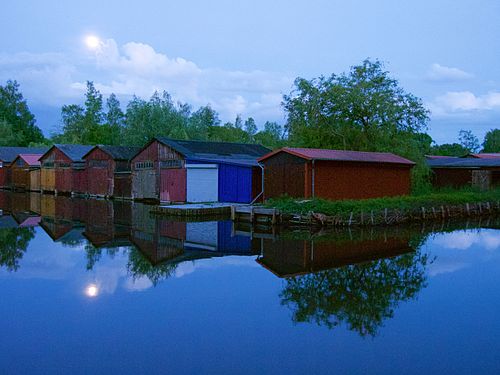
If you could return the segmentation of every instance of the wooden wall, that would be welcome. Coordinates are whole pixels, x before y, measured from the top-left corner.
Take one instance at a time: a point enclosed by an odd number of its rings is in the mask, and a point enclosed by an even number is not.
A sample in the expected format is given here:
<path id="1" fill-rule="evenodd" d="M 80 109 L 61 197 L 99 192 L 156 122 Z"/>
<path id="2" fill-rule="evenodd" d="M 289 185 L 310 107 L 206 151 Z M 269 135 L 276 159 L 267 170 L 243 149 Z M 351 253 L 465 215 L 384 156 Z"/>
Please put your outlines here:
<path id="1" fill-rule="evenodd" d="M 94 148 L 86 157 L 85 164 L 88 177 L 88 192 L 90 195 L 103 196 L 113 196 L 114 190 L 114 175 L 116 164 L 112 157 L 98 148 Z"/>
<path id="2" fill-rule="evenodd" d="M 265 187 L 264 198 L 267 199 L 281 196 L 286 194 L 292 197 L 305 197 L 305 160 L 290 154 L 283 152 L 281 152 L 264 161 L 265 171 L 264 179 Z"/>

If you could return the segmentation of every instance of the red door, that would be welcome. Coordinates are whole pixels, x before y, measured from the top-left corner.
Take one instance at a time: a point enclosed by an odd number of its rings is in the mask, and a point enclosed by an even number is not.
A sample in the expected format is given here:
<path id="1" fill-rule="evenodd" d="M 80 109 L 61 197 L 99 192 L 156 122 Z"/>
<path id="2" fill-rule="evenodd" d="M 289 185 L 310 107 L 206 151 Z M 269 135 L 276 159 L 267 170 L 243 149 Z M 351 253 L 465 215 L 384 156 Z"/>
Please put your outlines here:
<path id="1" fill-rule="evenodd" d="M 173 202 L 186 202 L 186 169 L 182 168 L 180 169 L 162 169 L 161 172 L 160 197 L 160 201 Z"/>

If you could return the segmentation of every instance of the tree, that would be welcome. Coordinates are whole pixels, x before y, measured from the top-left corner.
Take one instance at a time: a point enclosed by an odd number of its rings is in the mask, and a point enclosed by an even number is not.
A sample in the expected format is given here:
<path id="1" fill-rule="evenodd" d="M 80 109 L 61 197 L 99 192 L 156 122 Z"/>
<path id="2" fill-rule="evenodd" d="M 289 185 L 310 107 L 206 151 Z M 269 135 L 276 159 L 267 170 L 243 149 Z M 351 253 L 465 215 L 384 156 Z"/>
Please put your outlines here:
<path id="1" fill-rule="evenodd" d="M 165 136 L 180 139 L 188 139 L 188 119 L 185 106 L 174 104 L 170 96 L 167 92 L 160 93 L 155 92 L 148 102 L 135 96 L 127 105 L 125 126 L 124 131 L 124 141 L 129 144 L 143 145 L 155 136 Z"/>
<path id="2" fill-rule="evenodd" d="M 451 143 L 453 144 L 444 144 L 432 146 L 430 154 L 434 155 L 449 156 L 453 156 L 458 157 L 466 155 L 468 151 L 465 147 L 460 144 L 456 143 Z"/>
<path id="3" fill-rule="evenodd" d="M 385 151 L 398 153 L 417 162 L 418 166 L 414 170 L 414 181 L 417 185 L 426 183 L 428 172 L 421 150 L 422 145 L 417 135 L 426 131 L 429 112 L 424 107 L 421 99 L 407 92 L 399 86 L 398 81 L 390 77 L 388 72 L 384 70 L 381 62 L 366 60 L 360 65 L 352 67 L 349 72 L 310 80 L 299 78 L 295 80 L 294 88 L 290 94 L 284 96 L 283 103 L 287 119 L 285 127 L 291 143 L 297 146 L 357 150 L 362 151 Z"/>
<path id="4" fill-rule="evenodd" d="M 492 129 L 486 133 L 483 144 L 483 148 L 482 152 L 487 153 L 499 153 L 500 151 L 500 129 Z"/>
<path id="5" fill-rule="evenodd" d="M 459 135 L 459 141 L 462 146 L 469 152 L 471 153 L 475 153 L 479 152 L 480 148 L 480 146 L 478 138 L 469 130 L 460 130 Z"/>
<path id="6" fill-rule="evenodd" d="M 281 147 L 283 147 L 285 143 L 283 137 L 283 129 L 280 125 L 275 122 L 271 122 L 267 121 L 264 125 L 264 130 L 260 131 L 254 137 L 255 142 L 267 147 L 274 149 Z"/>
<path id="7" fill-rule="evenodd" d="M 31 142 L 40 143 L 45 140 L 42 131 L 36 125 L 35 117 L 30 111 L 26 101 L 19 90 L 19 84 L 15 81 L 8 80 L 5 86 L 0 86 L 0 121 L 7 123 L 10 128 L 16 135 L 14 141 L 18 143 L 8 145 L 13 146 L 28 146 Z M 4 123 L 4 132 L 6 126 Z"/>
<path id="8" fill-rule="evenodd" d="M 0 120 L 0 146 L 9 146 L 18 145 L 23 143 L 22 134 L 16 132 L 11 124 L 4 120 Z"/>
<path id="9" fill-rule="evenodd" d="M 250 117 L 245 121 L 244 126 L 244 128 L 247 133 L 252 137 L 257 133 L 257 126 L 254 119 L 251 117 Z"/>
<path id="10" fill-rule="evenodd" d="M 196 112 L 192 113 L 189 119 L 188 133 L 189 139 L 202 140 L 207 140 L 209 136 L 209 131 L 210 127 L 219 126 L 220 124 L 220 120 L 217 112 L 208 105 L 199 108 Z"/>
<path id="11" fill-rule="evenodd" d="M 118 145 L 121 144 L 121 136 L 123 129 L 125 121 L 125 116 L 122 110 L 121 111 L 120 103 L 115 94 L 112 93 L 106 101 L 106 105 L 107 111 L 105 117 L 106 122 L 105 127 L 104 136 L 100 143 L 107 144 L 114 144 Z"/>

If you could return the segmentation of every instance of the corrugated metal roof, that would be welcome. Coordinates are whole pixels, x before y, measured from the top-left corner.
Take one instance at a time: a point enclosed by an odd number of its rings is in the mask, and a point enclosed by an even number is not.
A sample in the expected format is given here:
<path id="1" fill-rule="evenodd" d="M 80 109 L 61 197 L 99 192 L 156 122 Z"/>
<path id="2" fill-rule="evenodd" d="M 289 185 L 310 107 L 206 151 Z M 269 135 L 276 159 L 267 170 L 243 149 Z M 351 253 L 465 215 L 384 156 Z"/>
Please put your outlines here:
<path id="1" fill-rule="evenodd" d="M 131 160 L 141 149 L 141 147 L 131 146 L 121 146 L 101 145 L 97 145 L 84 155 L 85 158 L 90 152 L 96 148 L 98 148 L 105 152 L 109 155 L 115 160 Z"/>
<path id="2" fill-rule="evenodd" d="M 65 144 L 57 144 L 53 146 L 57 148 L 66 155 L 70 160 L 74 162 L 83 161 L 83 156 L 87 154 L 94 146 L 85 145 Z"/>
<path id="3" fill-rule="evenodd" d="M 0 147 L 0 160 L 7 163 L 11 163 L 19 154 L 43 154 L 50 148 L 46 147 Z"/>
<path id="4" fill-rule="evenodd" d="M 175 140 L 164 137 L 155 137 L 158 141 L 172 148 L 186 157 L 191 159 L 195 158 L 214 159 L 218 158 L 231 159 L 237 159 L 241 160 L 246 159 L 256 159 L 270 152 L 270 150 L 263 146 L 255 144 L 234 143 L 224 142 L 195 141 L 187 140 Z"/>
<path id="5" fill-rule="evenodd" d="M 496 167 L 500 167 L 500 158 L 482 159 L 484 158 L 458 158 L 448 157 L 450 158 L 438 159 L 431 159 L 427 160 L 427 165 L 431 168 L 473 168 Z"/>
<path id="6" fill-rule="evenodd" d="M 246 159 L 224 158 L 189 158 L 188 161 L 212 163 L 223 164 L 228 164 L 232 165 L 252 167 L 256 167 L 259 165 L 257 159 Z"/>
<path id="7" fill-rule="evenodd" d="M 39 159 L 43 154 L 20 154 L 17 156 L 21 158 L 30 166 L 40 166 L 40 162 Z"/>
<path id="8" fill-rule="evenodd" d="M 452 156 L 436 155 L 425 155 L 426 159 L 430 159 L 428 160 L 435 159 L 444 159 L 455 158 L 459 158 L 457 157 Z"/>
<path id="9" fill-rule="evenodd" d="M 409 165 L 414 165 L 415 163 L 407 159 L 391 153 L 373 152 L 348 151 L 340 150 L 318 149 L 306 148 L 282 148 L 282 149 L 275 151 L 260 158 L 259 161 L 262 161 L 280 152 L 286 152 L 299 157 L 309 160 L 324 160 L 341 161 L 360 162 L 381 163 L 385 163 Z"/>
<path id="10" fill-rule="evenodd" d="M 500 153 L 471 153 L 467 155 L 464 157 L 468 157 L 485 159 L 500 158 Z"/>

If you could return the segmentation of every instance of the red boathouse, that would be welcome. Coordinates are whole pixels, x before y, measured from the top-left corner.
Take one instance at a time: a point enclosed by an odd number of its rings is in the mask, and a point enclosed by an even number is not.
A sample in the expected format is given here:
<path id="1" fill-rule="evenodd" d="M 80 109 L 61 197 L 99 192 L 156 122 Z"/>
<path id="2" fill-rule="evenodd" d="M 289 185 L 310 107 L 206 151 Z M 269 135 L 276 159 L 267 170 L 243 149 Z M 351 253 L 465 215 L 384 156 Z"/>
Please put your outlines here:
<path id="1" fill-rule="evenodd" d="M 310 198 L 315 197 L 333 200 L 350 199 L 363 199 L 379 197 L 405 195 L 410 193 L 411 185 L 411 170 L 415 163 L 402 157 L 389 153 L 347 151 L 320 149 L 294 148 L 282 148 L 262 157 L 258 160 L 264 167 L 264 200 L 285 195 L 298 198 Z"/>
<path id="2" fill-rule="evenodd" d="M 125 198 L 131 198 L 131 187 L 132 183 L 131 174 L 131 158 L 140 151 L 139 147 L 118 146 L 98 145 L 91 149 L 83 158 L 85 161 L 85 167 L 88 178 L 88 194 L 95 196 Z"/>

